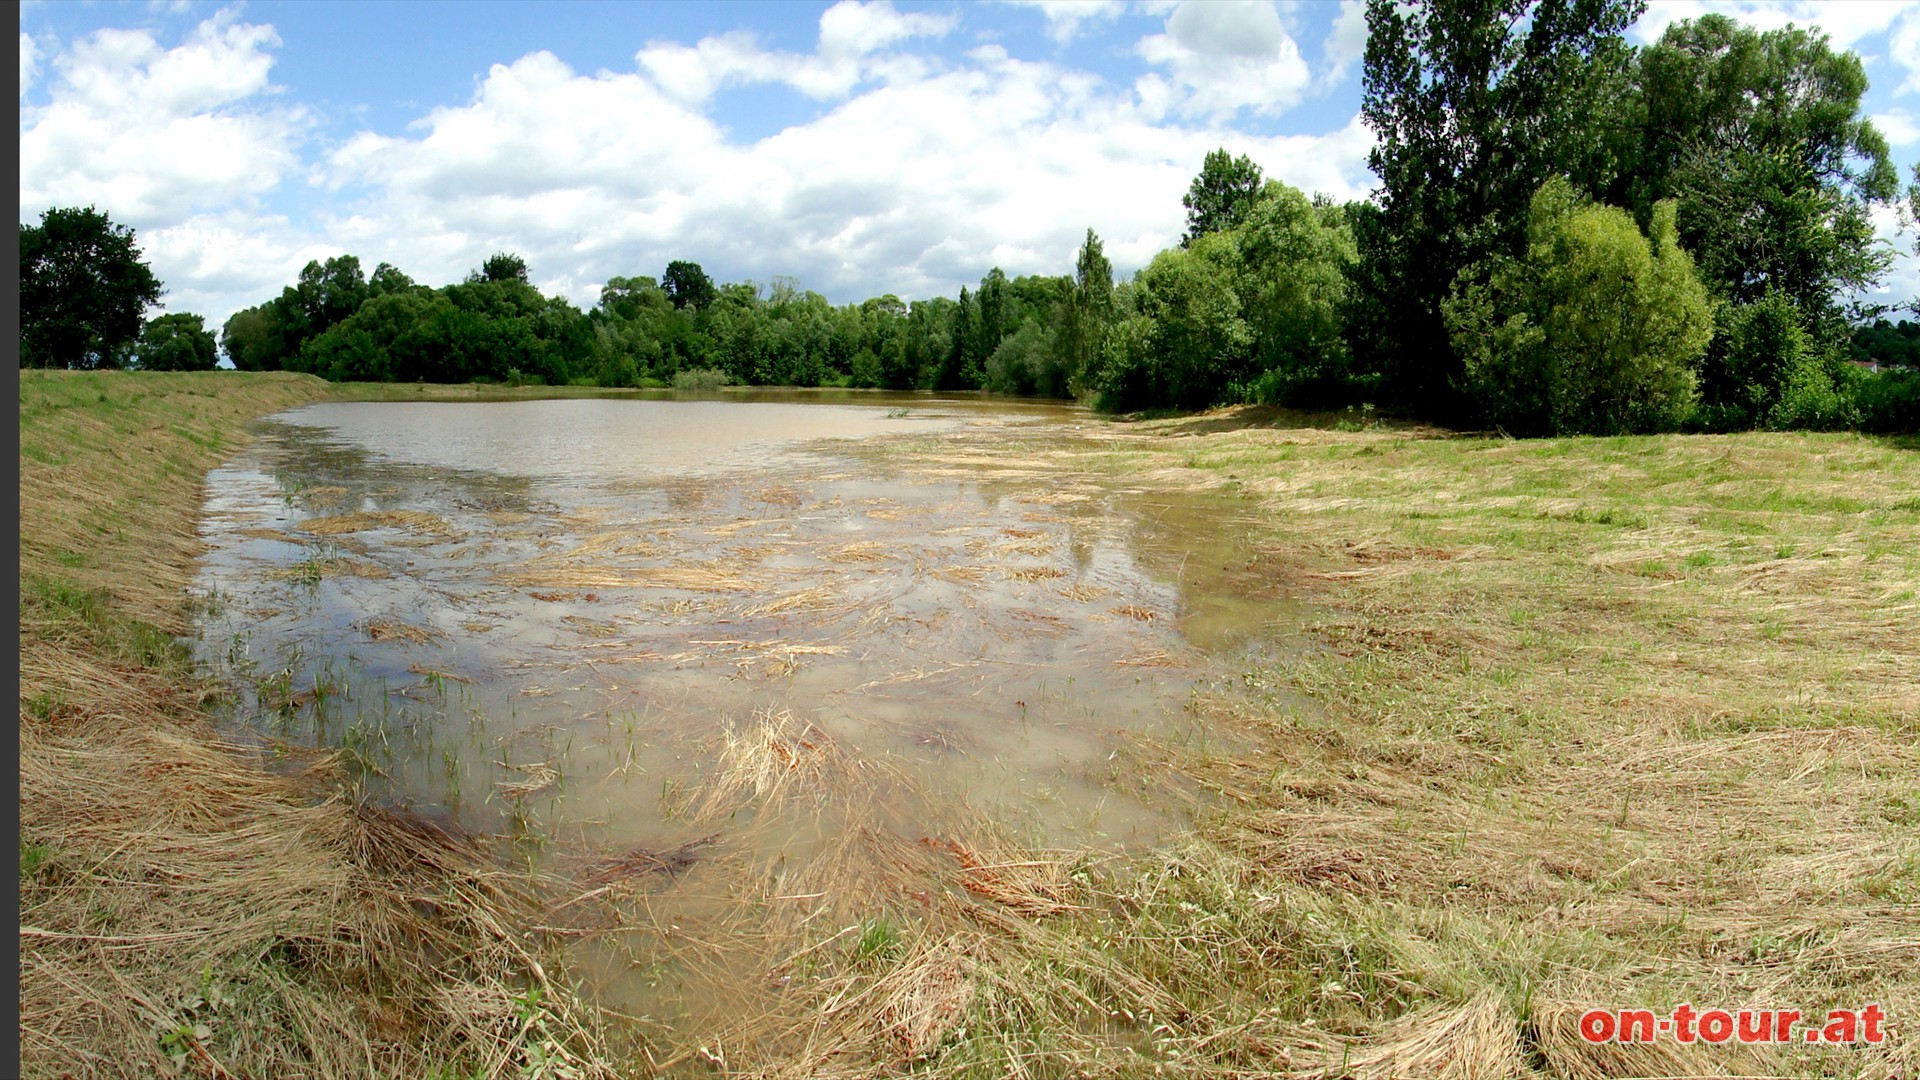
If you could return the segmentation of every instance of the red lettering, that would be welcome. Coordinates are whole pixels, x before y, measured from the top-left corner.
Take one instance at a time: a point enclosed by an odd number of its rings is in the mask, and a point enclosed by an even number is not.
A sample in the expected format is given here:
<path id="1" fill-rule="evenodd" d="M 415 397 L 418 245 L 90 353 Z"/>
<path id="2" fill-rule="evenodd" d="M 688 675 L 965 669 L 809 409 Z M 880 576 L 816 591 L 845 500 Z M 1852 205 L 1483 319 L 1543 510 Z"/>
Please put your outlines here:
<path id="1" fill-rule="evenodd" d="M 1591 1043 L 1605 1043 L 1611 1041 L 1615 1034 L 1615 1021 L 1612 1013 L 1598 1008 L 1584 1013 L 1579 1022 L 1579 1032 L 1582 1038 Z"/>
<path id="2" fill-rule="evenodd" d="M 1656 1026 L 1654 1013 L 1650 1010 L 1622 1010 L 1619 1015 L 1618 1041 L 1622 1043 L 1643 1042 L 1654 1042 Z"/>
<path id="3" fill-rule="evenodd" d="M 1683 1044 L 1690 1044 L 1694 1042 L 1696 1037 L 1693 1024 L 1696 1015 L 1690 1003 L 1683 1003 L 1675 1008 L 1673 1014 L 1674 1033 L 1677 1041 Z"/>
<path id="4" fill-rule="evenodd" d="M 1776 1027 L 1775 1041 L 1784 1042 L 1790 1040 L 1793 1027 L 1801 1018 L 1802 1014 L 1797 1010 L 1781 1010 L 1776 1015 L 1775 1021 Z"/>
<path id="5" fill-rule="evenodd" d="M 1735 1025 L 1733 1016 L 1725 1010 L 1710 1010 L 1699 1017 L 1699 1033 L 1701 1038 L 1712 1044 L 1719 1044 L 1727 1041 L 1733 1036 Z"/>
<path id="6" fill-rule="evenodd" d="M 1828 1015 L 1828 1022 L 1823 1030 L 1823 1040 L 1828 1043 L 1850 1043 L 1856 1041 L 1858 1033 L 1857 1028 L 1857 1018 L 1851 1010 L 1831 1010 Z"/>
<path id="7" fill-rule="evenodd" d="M 1773 1012 L 1763 1010 L 1742 1010 L 1739 1015 L 1738 1039 L 1743 1043 L 1758 1043 L 1767 1041 L 1772 1034 L 1773 1024 Z"/>
<path id="8" fill-rule="evenodd" d="M 1869 1004 L 1862 1010 L 1860 1015 L 1863 1027 L 1863 1040 L 1870 1044 L 1879 1044 L 1886 1038 L 1879 1025 L 1885 1018 L 1885 1014 L 1878 1004 Z"/>

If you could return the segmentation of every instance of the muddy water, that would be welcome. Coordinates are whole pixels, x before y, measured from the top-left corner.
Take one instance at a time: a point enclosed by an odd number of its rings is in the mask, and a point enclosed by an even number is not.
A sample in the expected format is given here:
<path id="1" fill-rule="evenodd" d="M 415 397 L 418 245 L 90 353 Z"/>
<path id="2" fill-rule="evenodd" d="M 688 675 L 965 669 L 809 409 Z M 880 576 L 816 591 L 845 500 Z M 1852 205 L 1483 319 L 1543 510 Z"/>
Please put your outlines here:
<path id="1" fill-rule="evenodd" d="M 727 921 L 749 877 L 760 900 L 887 905 L 887 895 L 838 896 L 833 874 L 886 856 L 879 848 L 989 827 L 1029 848 L 1118 849 L 1152 842 L 1179 821 L 1125 772 L 1128 735 L 1184 730 L 1189 694 L 1291 624 L 1287 606 L 1231 572 L 1245 527 L 1225 506 L 1050 471 L 1043 461 L 1006 469 L 987 464 L 1004 438 L 1074 440 L 1093 421 L 1072 408 L 909 397 L 842 404 L 765 395 L 754 401 L 583 400 L 315 405 L 272 418 L 246 453 L 209 476 L 202 589 L 213 602 L 199 629 L 202 657 L 235 683 L 238 720 L 271 744 L 339 750 L 369 794 L 511 840 L 512 857 L 592 885 L 625 868 L 671 884 L 678 923 Z M 659 1016 L 663 955 L 632 939 L 597 964 L 615 1000 Z"/>

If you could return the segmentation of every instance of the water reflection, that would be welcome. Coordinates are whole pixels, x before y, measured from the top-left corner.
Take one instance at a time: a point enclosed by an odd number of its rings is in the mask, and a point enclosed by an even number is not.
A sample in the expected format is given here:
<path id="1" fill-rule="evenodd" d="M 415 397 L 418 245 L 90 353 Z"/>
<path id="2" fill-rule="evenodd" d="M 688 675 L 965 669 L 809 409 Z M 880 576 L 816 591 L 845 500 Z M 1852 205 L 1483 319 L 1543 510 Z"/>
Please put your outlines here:
<path id="1" fill-rule="evenodd" d="M 328 404 L 294 411 L 265 424 L 250 451 L 209 476 L 202 589 L 218 601 L 200 629 L 201 655 L 236 684 L 239 718 L 264 737 L 346 753 L 373 791 L 485 832 L 517 835 L 532 862 L 605 868 L 609 852 L 683 853 L 688 867 L 720 850 L 753 864 L 774 896 L 793 868 L 824 860 L 844 870 L 892 843 L 951 834 L 961 818 L 999 821 L 1029 845 L 1114 848 L 1151 841 L 1175 822 L 1110 780 L 1123 734 L 1178 722 L 1188 695 L 1220 656 L 1267 639 L 1286 609 L 1236 568 L 1244 527 L 1216 502 L 1119 490 L 1036 466 L 989 470 L 956 453 L 950 468 L 899 468 L 880 437 L 904 434 L 991 450 L 996 433 L 1042 428 L 1068 439 L 1086 418 L 1060 407 L 1001 408 L 917 398 L 871 406 L 784 402 L 552 401 L 461 404 Z M 823 788 L 805 814 L 776 799 L 785 780 Z M 739 890 L 714 876 L 705 895 L 718 907 Z M 691 872 L 681 902 L 699 908 L 700 871 Z"/>

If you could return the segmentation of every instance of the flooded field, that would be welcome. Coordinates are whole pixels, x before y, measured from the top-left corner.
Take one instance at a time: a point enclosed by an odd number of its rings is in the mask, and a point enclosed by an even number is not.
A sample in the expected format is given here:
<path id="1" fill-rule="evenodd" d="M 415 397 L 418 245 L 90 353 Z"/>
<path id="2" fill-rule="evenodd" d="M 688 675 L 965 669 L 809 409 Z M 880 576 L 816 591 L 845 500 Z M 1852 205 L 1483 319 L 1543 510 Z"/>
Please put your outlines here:
<path id="1" fill-rule="evenodd" d="M 473 834 L 557 889 L 546 932 L 573 949 L 603 1000 L 652 1024 L 655 1043 L 739 1009 L 743 994 L 776 1003 L 783 985 L 835 950 L 869 947 L 951 890 L 1040 911 L 1071 864 L 1155 842 L 1180 825 L 1183 800 L 1129 770 L 1130 738 L 1198 738 L 1186 702 L 1245 653 L 1276 647 L 1293 623 L 1288 606 L 1235 567 L 1244 526 L 1225 505 L 995 459 L 1000 438 L 1076 440 L 1090 420 L 1071 408 L 909 397 L 842 403 L 761 394 L 758 401 L 601 400 L 313 405 L 265 422 L 251 450 L 209 476 L 199 649 L 236 687 L 236 730 L 301 764 L 315 751 L 336 752 L 367 797 L 410 808 L 454 837 Z M 996 852 L 1073 852 L 1045 864 Z"/>

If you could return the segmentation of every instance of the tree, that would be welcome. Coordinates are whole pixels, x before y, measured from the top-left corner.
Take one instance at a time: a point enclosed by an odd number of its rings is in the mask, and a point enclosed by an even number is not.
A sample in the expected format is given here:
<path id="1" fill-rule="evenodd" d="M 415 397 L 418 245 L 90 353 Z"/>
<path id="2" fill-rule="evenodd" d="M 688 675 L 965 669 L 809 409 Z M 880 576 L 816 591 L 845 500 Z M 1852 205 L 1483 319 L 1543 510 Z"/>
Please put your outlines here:
<path id="1" fill-rule="evenodd" d="M 1454 390 L 1462 366 L 1449 344 L 1440 308 L 1460 271 L 1495 254 L 1518 257 L 1525 247 L 1529 203 L 1541 182 L 1558 173 L 1605 171 L 1590 160 L 1611 143 L 1595 127 L 1612 122 L 1608 102 L 1631 55 L 1622 34 L 1644 9 L 1644 0 L 1464 0 L 1406 5 L 1394 0 L 1368 0 L 1362 116 L 1378 137 L 1368 163 L 1379 178 L 1380 219 L 1360 230 L 1367 309 L 1354 325 L 1370 333 L 1353 341 L 1362 363 L 1384 376 L 1398 396 L 1432 410 Z"/>
<path id="2" fill-rule="evenodd" d="M 1090 228 L 1076 258 L 1076 271 L 1073 288 L 1059 314 L 1056 347 L 1066 378 L 1066 391 L 1078 389 L 1084 374 L 1096 367 L 1104 345 L 1105 336 L 1113 317 L 1113 287 L 1111 262 L 1104 256 L 1103 246 L 1096 232 Z"/>
<path id="3" fill-rule="evenodd" d="M 1713 328 L 1711 303 L 1688 255 L 1678 244 L 1673 202 L 1656 203 L 1648 232 L 1643 234 L 1627 210 L 1584 203 L 1567 180 L 1555 177 L 1541 187 L 1529 211 L 1527 252 L 1521 260 L 1497 255 L 1465 272 L 1445 307 L 1447 325 L 1464 360 L 1466 384 L 1488 419 L 1518 434 L 1619 433 L 1673 429 L 1689 417 L 1696 395 L 1692 366 L 1707 347 Z"/>
<path id="4" fill-rule="evenodd" d="M 124 366 L 129 349 L 140 335 L 145 310 L 160 299 L 163 287 L 143 259 L 132 228 L 113 224 L 106 213 L 89 208 L 51 208 L 42 213 L 39 226 L 19 225 L 22 367 L 108 368 Z"/>
<path id="5" fill-rule="evenodd" d="M 717 295 L 714 284 L 698 263 L 676 260 L 669 263 L 662 277 L 661 284 L 673 306 L 678 309 L 692 308 L 696 311 L 704 309 L 713 303 Z"/>
<path id="6" fill-rule="evenodd" d="M 305 317 L 304 336 L 317 335 L 354 314 L 370 295 L 357 256 L 341 255 L 322 262 L 312 260 L 302 269 L 293 290 L 298 306 Z"/>
<path id="7" fill-rule="evenodd" d="M 466 280 L 470 283 L 518 281 L 523 284 L 530 283 L 528 263 L 521 257 L 513 253 L 499 252 L 488 257 L 480 268 L 470 273 Z"/>
<path id="8" fill-rule="evenodd" d="M 1351 268 L 1358 258 L 1344 209 L 1324 201 L 1311 201 L 1301 191 L 1271 180 L 1238 232 L 1242 307 L 1254 337 L 1256 375 L 1248 390 L 1254 400 L 1317 405 L 1341 389 L 1341 381 L 1347 376 L 1350 356 L 1343 325 Z"/>
<path id="9" fill-rule="evenodd" d="M 1794 304 L 1815 348 L 1839 355 L 1848 328 L 1838 309 L 1840 297 L 1874 286 L 1891 263 L 1891 250 L 1875 239 L 1872 210 L 1896 202 L 1899 179 L 1885 139 L 1859 109 L 1868 82 L 1858 56 L 1833 50 L 1824 34 L 1791 26 L 1762 33 L 1718 14 L 1672 24 L 1657 42 L 1639 52 L 1633 78 L 1643 120 L 1630 167 L 1614 185 L 1610 197 L 1634 208 L 1643 221 L 1656 200 L 1676 200 L 1681 241 L 1716 294 L 1738 306 L 1753 305 L 1776 293 Z"/>
<path id="10" fill-rule="evenodd" d="M 197 371 L 212 370 L 217 364 L 218 350 L 214 335 L 205 329 L 203 316 L 187 313 L 172 313 L 157 317 L 147 323 L 139 339 L 136 359 L 140 369 L 150 371 Z"/>
<path id="11" fill-rule="evenodd" d="M 1246 155 L 1233 159 L 1224 147 L 1205 156 L 1201 172 L 1192 182 L 1182 201 L 1187 210 L 1188 229 L 1182 243 L 1185 247 L 1205 234 L 1229 230 L 1240 224 L 1258 198 L 1262 184 L 1261 168 Z"/>
<path id="12" fill-rule="evenodd" d="M 407 275 L 385 261 L 379 263 L 368 281 L 368 293 L 371 298 L 403 292 L 417 288 L 416 283 Z"/>

